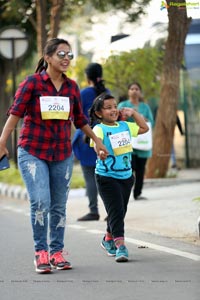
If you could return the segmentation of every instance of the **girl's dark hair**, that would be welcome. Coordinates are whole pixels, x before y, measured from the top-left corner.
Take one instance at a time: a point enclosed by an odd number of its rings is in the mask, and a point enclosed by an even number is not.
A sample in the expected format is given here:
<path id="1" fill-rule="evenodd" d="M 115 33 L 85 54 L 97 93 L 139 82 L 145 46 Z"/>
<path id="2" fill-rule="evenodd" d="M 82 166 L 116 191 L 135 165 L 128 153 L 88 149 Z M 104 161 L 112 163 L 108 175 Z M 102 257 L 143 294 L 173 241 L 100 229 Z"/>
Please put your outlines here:
<path id="1" fill-rule="evenodd" d="M 101 118 L 99 118 L 96 114 L 96 112 L 101 111 L 104 105 L 104 100 L 113 99 L 115 99 L 114 96 L 111 95 L 105 92 L 101 94 L 95 98 L 91 107 L 89 111 L 90 123 L 90 125 L 94 126 L 95 124 L 100 123 Z"/>
<path id="2" fill-rule="evenodd" d="M 102 79 L 103 73 L 102 66 L 100 64 L 96 63 L 90 63 L 85 70 L 85 72 L 87 76 L 88 79 L 94 83 L 94 88 L 96 92 L 96 96 L 100 95 L 101 94 L 106 91 L 105 85 L 104 84 L 104 80 Z"/>
<path id="3" fill-rule="evenodd" d="M 49 39 L 46 44 L 43 51 L 43 57 L 39 60 L 36 68 L 35 73 L 40 73 L 43 69 L 46 70 L 48 66 L 47 62 L 44 59 L 44 55 L 52 56 L 55 52 L 56 51 L 59 44 L 65 44 L 71 48 L 71 46 L 67 40 L 58 38 L 54 38 L 50 40 Z"/>

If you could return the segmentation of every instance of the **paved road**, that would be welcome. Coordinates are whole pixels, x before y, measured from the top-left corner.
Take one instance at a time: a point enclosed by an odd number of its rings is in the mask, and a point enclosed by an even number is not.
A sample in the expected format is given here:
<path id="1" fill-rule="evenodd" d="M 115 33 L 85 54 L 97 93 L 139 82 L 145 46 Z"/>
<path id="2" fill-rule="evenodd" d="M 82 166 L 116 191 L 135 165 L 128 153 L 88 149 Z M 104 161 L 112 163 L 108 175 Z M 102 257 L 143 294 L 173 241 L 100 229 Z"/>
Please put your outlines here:
<path id="1" fill-rule="evenodd" d="M 0 255 L 1 259 L 0 282 L 1 300 L 50 299 L 54 298 L 80 300 L 92 299 L 97 300 L 116 300 L 120 299 L 135 300 L 143 299 L 154 300 L 199 300 L 200 286 L 200 277 L 199 268 L 200 262 L 199 249 L 196 245 L 161 236 L 146 232 L 135 231 L 129 227 L 127 231 L 127 243 L 130 255 L 130 262 L 122 264 L 116 263 L 113 258 L 107 257 L 99 245 L 104 231 L 105 221 L 80 223 L 76 221 L 76 216 L 81 212 L 78 205 L 81 199 L 71 197 L 68 207 L 70 215 L 67 222 L 66 248 L 69 253 L 68 258 L 73 266 L 72 270 L 54 273 L 50 275 L 39 275 L 35 273 L 33 265 L 33 249 L 29 216 L 28 202 L 1 198 L 0 203 L 0 234 L 1 242 Z"/>

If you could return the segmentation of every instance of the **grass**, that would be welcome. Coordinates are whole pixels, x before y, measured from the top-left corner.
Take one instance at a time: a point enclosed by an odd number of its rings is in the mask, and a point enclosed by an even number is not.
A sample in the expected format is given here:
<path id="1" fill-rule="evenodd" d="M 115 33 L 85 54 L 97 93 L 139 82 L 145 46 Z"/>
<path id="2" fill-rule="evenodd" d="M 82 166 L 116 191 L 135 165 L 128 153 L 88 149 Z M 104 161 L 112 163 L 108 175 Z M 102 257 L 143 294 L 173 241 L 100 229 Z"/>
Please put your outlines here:
<path id="1" fill-rule="evenodd" d="M 14 163 L 11 160 L 10 162 L 10 166 L 12 166 L 8 169 L 0 172 L 0 182 L 5 183 L 12 185 L 19 185 L 23 187 L 25 187 L 25 185 L 22 179 L 19 169 L 16 168 Z M 77 161 L 74 165 L 71 183 L 71 188 L 76 189 L 85 187 L 84 179 L 83 177 L 81 168 L 79 163 Z"/>
<path id="2" fill-rule="evenodd" d="M 200 197 L 197 197 L 192 200 L 194 201 L 199 201 L 200 203 Z"/>
<path id="3" fill-rule="evenodd" d="M 73 171 L 72 176 L 71 184 L 71 188 L 81 188 L 85 187 L 85 182 L 83 177 L 81 168 L 79 163 L 77 162 L 78 163 L 74 163 Z"/>

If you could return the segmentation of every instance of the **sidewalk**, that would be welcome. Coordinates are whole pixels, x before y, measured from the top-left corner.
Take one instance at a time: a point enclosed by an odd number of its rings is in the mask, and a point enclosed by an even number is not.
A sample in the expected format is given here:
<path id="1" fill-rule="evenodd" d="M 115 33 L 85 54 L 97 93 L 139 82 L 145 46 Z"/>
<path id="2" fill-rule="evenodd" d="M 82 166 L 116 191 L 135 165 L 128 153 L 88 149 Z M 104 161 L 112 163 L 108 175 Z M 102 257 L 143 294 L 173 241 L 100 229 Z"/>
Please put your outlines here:
<path id="1" fill-rule="evenodd" d="M 133 230 L 135 231 L 155 234 L 195 244 L 196 245 L 200 245 L 200 240 L 197 221 L 200 215 L 200 201 L 195 201 L 194 198 L 200 198 L 200 169 L 188 169 L 179 171 L 177 178 L 157 179 L 145 179 L 143 194 L 149 200 L 138 201 L 134 201 L 131 195 L 125 222 L 127 231 Z M 72 190 L 69 195 L 68 206 L 68 215 L 70 219 L 76 220 L 81 216 L 88 212 L 88 201 L 85 195 L 85 189 L 79 190 Z M 99 206 L 101 221 L 103 221 L 106 215 L 106 213 L 101 200 L 99 202 Z M 84 225 L 84 221 L 77 224 Z"/>
<path id="2" fill-rule="evenodd" d="M 132 230 L 140 232 L 148 232 L 156 235 L 160 235 L 180 240 L 198 245 L 200 245 L 200 240 L 197 221 L 200 214 L 200 201 L 195 201 L 194 198 L 200 198 L 200 169 L 185 169 L 178 171 L 177 178 L 155 179 L 145 179 L 143 191 L 143 195 L 149 199 L 147 200 L 134 201 L 131 194 L 131 196 L 125 223 L 127 231 Z M 67 207 L 68 222 L 75 222 L 78 218 L 88 212 L 88 200 L 85 194 L 85 189 L 74 189 L 70 191 Z M 28 200 L 28 198 L 26 190 L 18 186 L 8 186 L 10 185 L 0 183 L 0 199 L 7 197 L 12 199 L 23 200 Z M 104 222 L 106 214 L 102 201 L 99 199 L 100 222 Z M 77 222 L 79 225 L 83 225 L 83 222 Z"/>

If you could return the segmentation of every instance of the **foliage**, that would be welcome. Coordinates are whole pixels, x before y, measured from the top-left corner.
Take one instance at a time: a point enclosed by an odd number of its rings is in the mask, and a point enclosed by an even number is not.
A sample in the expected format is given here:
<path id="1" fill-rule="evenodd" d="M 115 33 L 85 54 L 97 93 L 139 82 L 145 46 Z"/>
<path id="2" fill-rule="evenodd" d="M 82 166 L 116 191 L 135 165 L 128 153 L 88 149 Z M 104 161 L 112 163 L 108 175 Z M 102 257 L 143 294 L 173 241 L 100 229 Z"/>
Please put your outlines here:
<path id="1" fill-rule="evenodd" d="M 124 1 L 118 0 L 90 0 L 90 1 L 95 8 L 99 10 L 104 12 L 109 10 L 109 9 L 113 8 L 116 10 L 124 11 L 127 14 L 129 23 L 130 22 L 135 22 L 141 14 L 144 14 L 144 7 L 152 0 L 136 0 L 138 1 L 130 0 L 122 0 Z"/>
<path id="2" fill-rule="evenodd" d="M 117 98 L 127 96 L 127 88 L 130 83 L 134 81 L 138 81 L 142 86 L 144 93 L 144 98 L 158 98 L 159 94 L 160 86 L 160 77 L 162 65 L 162 59 L 163 53 L 152 47 L 146 48 L 133 50 L 129 52 L 124 52 L 119 55 L 112 54 L 107 60 L 104 65 L 104 76 L 106 80 L 106 84 L 107 86 Z"/>
<path id="3" fill-rule="evenodd" d="M 75 79 L 78 84 L 80 88 L 83 88 L 87 86 L 87 83 L 84 71 L 89 62 L 89 60 L 84 56 L 80 56 L 76 59 L 76 63 L 75 64 L 72 62 L 70 67 L 67 72 L 67 76 L 70 78 Z"/>
<path id="4" fill-rule="evenodd" d="M 162 65 L 163 52 L 155 47 L 145 47 L 147 48 L 133 50 L 129 52 L 123 52 L 117 55 L 113 54 L 102 64 L 103 68 L 103 78 L 105 81 L 105 85 L 118 100 L 121 98 L 127 98 L 127 89 L 129 84 L 134 81 L 138 81 L 142 85 L 143 91 L 144 100 L 148 100 L 148 102 L 153 110 L 157 105 L 159 97 L 160 89 L 160 77 Z M 75 65 L 72 65 L 68 71 L 67 70 L 67 75 L 71 78 L 75 79 L 79 85 L 80 88 L 84 88 L 87 84 L 86 78 L 84 72 L 86 67 L 89 62 L 85 56 L 79 56 L 76 61 Z"/>
<path id="5" fill-rule="evenodd" d="M 199 201 L 200 203 L 200 197 L 197 197 L 192 200 L 194 201 Z"/>
<path id="6" fill-rule="evenodd" d="M 105 12 L 110 10 L 111 8 L 117 10 L 123 11 L 127 14 L 129 22 L 134 22 L 140 15 L 144 13 L 144 8 L 152 0 L 126 0 L 122 1 L 118 0 L 71 0 L 69 1 L 65 0 L 62 12 L 61 20 L 67 20 L 68 25 L 75 14 L 79 16 L 84 15 L 91 17 L 91 10 L 101 11 Z M 39 5 L 38 1 L 32 0 L 0 0 L 0 12 L 1 16 L 0 25 L 9 26 L 10 24 L 19 26 L 27 30 L 31 28 L 32 30 L 32 34 L 36 33 L 37 24 L 36 15 L 36 6 Z M 47 11 L 45 11 L 48 17 L 47 19 L 46 30 L 50 29 L 49 28 L 50 16 L 50 10 L 53 4 L 53 1 L 47 0 Z"/>
<path id="7" fill-rule="evenodd" d="M 31 39 L 29 40 L 31 52 L 35 49 L 36 45 L 36 33 L 34 29 L 35 24 L 35 6 L 34 1 L 30 0 L 22 1 L 24 0 L 0 0 L 0 14 L 1 16 L 0 20 L 0 24 L 1 30 L 2 28 L 11 26 L 14 27 L 19 28 L 24 31 L 27 35 L 27 36 L 31 36 Z"/>
<path id="8" fill-rule="evenodd" d="M 92 17 L 96 15 L 98 11 L 109 11 L 111 8 L 117 10 L 124 11 L 127 15 L 138 16 L 144 12 L 144 8 L 151 0 L 141 0 L 133 1 L 135 0 L 115 1 L 111 0 L 109 1 L 101 0 L 103 1 L 95 0 L 71 0 L 69 1 L 65 0 L 60 20 L 61 21 L 64 33 L 69 27 L 71 33 L 81 34 L 81 32 L 86 31 L 88 27 L 92 22 Z M 36 44 L 37 25 L 36 10 L 36 5 L 40 5 L 40 1 L 30 0 L 0 0 L 0 26 L 1 28 L 9 26 L 17 27 L 25 31 L 28 37 L 30 37 L 29 42 L 30 43 L 29 50 L 26 55 L 25 60 L 23 57 L 23 65 L 21 59 L 18 61 L 17 68 L 18 73 L 22 67 L 26 70 L 20 74 L 26 74 L 30 73 L 24 65 L 26 60 L 32 68 L 32 63 L 33 55 L 37 49 Z M 47 10 L 45 11 L 47 23 L 44 28 L 48 31 L 50 27 L 50 12 L 53 5 L 54 1 L 46 0 Z M 73 24 L 77 23 L 74 30 L 74 26 L 69 26 L 73 18 L 75 21 Z M 83 22 L 76 21 L 81 17 L 84 16 Z M 0 62 L 2 62 L 2 66 L 7 63 L 0 58 Z M 1 97 L 4 102 L 5 95 L 1 92 Z M 7 64 L 7 69 L 12 67 L 11 64 Z M 90 52 L 85 55 L 89 58 Z M 135 20 L 135 17 L 131 17 L 132 21 Z M 5 83 L 1 83 L 2 87 L 6 84 Z M 76 18 L 73 17 L 76 12 Z M 80 23 L 85 25 L 81 26 L 80 27 Z M 7 88 L 5 92 L 9 92 Z M 8 85 L 8 87 L 12 85 Z"/>

